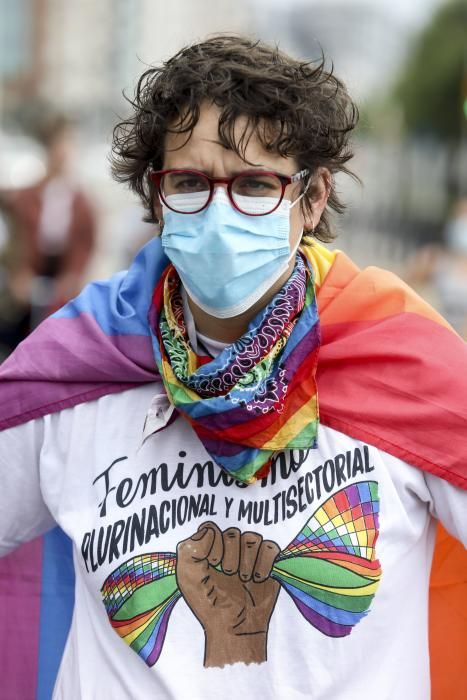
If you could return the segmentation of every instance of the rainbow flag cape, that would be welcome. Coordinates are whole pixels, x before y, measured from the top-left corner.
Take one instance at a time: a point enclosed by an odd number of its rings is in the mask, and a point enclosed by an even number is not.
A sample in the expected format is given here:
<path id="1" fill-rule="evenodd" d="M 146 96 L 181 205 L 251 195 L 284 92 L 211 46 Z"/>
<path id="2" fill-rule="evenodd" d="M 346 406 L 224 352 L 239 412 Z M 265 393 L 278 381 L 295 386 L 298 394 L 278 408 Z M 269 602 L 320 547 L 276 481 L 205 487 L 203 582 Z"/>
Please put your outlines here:
<path id="1" fill-rule="evenodd" d="M 366 442 L 463 488 L 467 487 L 467 347 L 442 318 L 393 274 L 372 267 L 361 271 L 341 252 L 330 252 L 317 243 L 302 248 L 314 268 L 322 337 L 317 376 L 321 423 Z M 155 284 L 168 263 L 162 252 L 158 238 L 143 247 L 128 271 L 88 286 L 78 297 L 44 322 L 0 368 L 0 430 L 56 411 L 149 382 L 158 381 L 147 319 L 147 314 Z M 0 561 L 0 627 L 2 638 L 0 668 L 4 697 L 50 699 L 70 620 L 73 601 L 73 578 L 71 544 L 59 530 L 45 536 Z M 463 656 L 467 643 L 466 551 L 451 539 L 440 539 L 432 577 L 432 639 L 433 699 L 461 698 L 465 668 Z M 446 663 L 446 649 L 438 644 L 441 623 L 444 637 L 457 642 L 449 645 L 449 667 Z"/>

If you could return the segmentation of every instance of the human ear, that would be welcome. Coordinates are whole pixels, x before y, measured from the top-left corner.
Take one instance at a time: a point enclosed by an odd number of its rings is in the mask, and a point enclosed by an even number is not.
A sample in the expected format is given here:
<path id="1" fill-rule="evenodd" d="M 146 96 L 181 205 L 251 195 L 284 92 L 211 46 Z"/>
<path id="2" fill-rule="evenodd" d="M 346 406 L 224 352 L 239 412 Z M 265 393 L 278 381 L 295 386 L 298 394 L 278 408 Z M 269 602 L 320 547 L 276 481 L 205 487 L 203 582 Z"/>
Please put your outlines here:
<path id="1" fill-rule="evenodd" d="M 162 206 L 161 201 L 156 191 L 153 194 L 152 202 L 153 214 L 157 222 L 162 226 L 163 220 Z"/>
<path id="2" fill-rule="evenodd" d="M 328 200 L 331 187 L 331 173 L 326 167 L 319 167 L 313 175 L 309 186 L 310 196 L 308 199 L 309 205 L 303 208 L 304 224 L 304 231 L 312 233 L 318 225 Z"/>
<path id="3" fill-rule="evenodd" d="M 155 222 L 161 224 L 163 219 L 162 210 L 162 205 L 157 186 L 155 184 L 148 173 L 148 193 L 148 199 L 150 203 L 151 215 Z"/>
<path id="4" fill-rule="evenodd" d="M 154 211 L 156 219 L 159 224 L 162 224 L 163 218 L 162 211 L 162 207 L 159 200 L 157 199 L 154 203 Z"/>

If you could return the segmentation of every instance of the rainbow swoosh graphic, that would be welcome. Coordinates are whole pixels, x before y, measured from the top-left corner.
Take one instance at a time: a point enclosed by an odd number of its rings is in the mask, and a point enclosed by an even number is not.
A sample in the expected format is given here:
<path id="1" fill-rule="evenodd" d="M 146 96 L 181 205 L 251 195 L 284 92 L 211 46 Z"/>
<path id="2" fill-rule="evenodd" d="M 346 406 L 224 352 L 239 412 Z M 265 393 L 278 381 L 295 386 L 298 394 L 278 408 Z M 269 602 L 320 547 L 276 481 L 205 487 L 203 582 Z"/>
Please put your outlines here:
<path id="1" fill-rule="evenodd" d="M 375 554 L 375 545 L 378 535 L 378 518 L 379 506 L 377 482 L 367 481 L 348 486 L 336 493 L 317 509 L 291 543 L 280 553 L 270 574 L 291 597 L 297 608 L 307 621 L 326 636 L 343 637 L 349 635 L 355 625 L 367 614 L 381 577 L 381 568 Z M 176 555 L 172 553 L 151 553 L 134 557 L 117 568 L 106 580 L 101 590 L 110 623 L 119 636 L 151 666 L 156 663 L 162 651 L 170 615 L 176 603 L 181 597 L 176 578 Z"/>

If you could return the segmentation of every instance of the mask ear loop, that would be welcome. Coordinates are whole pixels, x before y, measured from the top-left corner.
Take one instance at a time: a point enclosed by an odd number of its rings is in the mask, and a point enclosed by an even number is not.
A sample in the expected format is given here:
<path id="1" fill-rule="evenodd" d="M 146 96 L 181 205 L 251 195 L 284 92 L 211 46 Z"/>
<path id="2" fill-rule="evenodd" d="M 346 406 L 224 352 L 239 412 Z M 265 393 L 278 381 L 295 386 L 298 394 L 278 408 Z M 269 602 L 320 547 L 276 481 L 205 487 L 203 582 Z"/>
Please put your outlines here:
<path id="1" fill-rule="evenodd" d="M 310 174 L 310 176 L 307 183 L 305 188 L 301 195 L 295 200 L 291 203 L 289 209 L 293 208 L 305 195 L 306 194 L 311 183 L 312 176 Z"/>
<path id="2" fill-rule="evenodd" d="M 304 197 L 308 190 L 312 179 L 311 174 L 309 178 L 303 193 L 290 205 L 289 210 L 298 202 Z M 312 210 L 312 226 L 311 231 L 303 231 L 302 238 L 304 238 L 307 236 L 314 236 L 315 228 L 313 212 Z"/>

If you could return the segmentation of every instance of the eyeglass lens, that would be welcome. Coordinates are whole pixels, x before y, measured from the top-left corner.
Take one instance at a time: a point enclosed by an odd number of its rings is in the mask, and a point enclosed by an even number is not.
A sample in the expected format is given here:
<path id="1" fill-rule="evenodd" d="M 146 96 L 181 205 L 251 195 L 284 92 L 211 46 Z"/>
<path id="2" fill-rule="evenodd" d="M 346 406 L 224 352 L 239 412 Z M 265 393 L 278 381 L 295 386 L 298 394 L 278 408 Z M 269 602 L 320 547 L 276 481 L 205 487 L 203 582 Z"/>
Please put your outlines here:
<path id="1" fill-rule="evenodd" d="M 233 180 L 231 187 L 231 196 L 237 208 L 242 212 L 248 214 L 267 214 L 276 208 L 282 195 L 282 184 L 278 177 L 271 174 L 251 173 L 237 175 Z M 210 193 L 210 181 L 201 174 L 187 171 L 165 173 L 161 181 L 161 194 L 166 204 L 172 209 L 181 213 L 196 213 L 205 207 L 209 199 Z"/>

